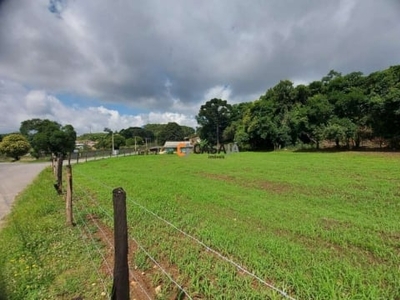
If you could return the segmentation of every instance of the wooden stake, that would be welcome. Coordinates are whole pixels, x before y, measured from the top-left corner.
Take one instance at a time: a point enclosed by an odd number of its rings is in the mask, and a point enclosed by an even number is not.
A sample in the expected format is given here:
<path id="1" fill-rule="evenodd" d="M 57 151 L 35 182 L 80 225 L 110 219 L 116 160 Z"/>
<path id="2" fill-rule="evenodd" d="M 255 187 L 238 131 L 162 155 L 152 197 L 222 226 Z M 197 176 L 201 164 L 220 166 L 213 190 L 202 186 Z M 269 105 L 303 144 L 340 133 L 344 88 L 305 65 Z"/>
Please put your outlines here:
<path id="1" fill-rule="evenodd" d="M 112 292 L 111 299 L 114 300 L 129 300 L 129 280 L 128 257 L 128 243 L 126 209 L 126 192 L 121 188 L 117 188 L 113 190 L 114 223 L 114 246 L 115 250 L 114 265 L 114 271 Z"/>
<path id="2" fill-rule="evenodd" d="M 54 187 L 59 195 L 63 194 L 62 193 L 62 172 L 63 160 L 63 156 L 64 155 L 60 154 L 57 159 L 57 165 L 56 172 L 57 170 L 57 175 L 56 177 L 57 181 L 54 185 Z"/>
<path id="3" fill-rule="evenodd" d="M 72 192 L 73 194 L 72 184 L 73 180 L 72 179 L 72 167 L 71 165 L 67 165 L 66 167 L 67 177 L 67 183 L 66 202 L 66 221 L 67 225 L 72 226 L 73 224 L 73 217 L 72 198 Z"/>

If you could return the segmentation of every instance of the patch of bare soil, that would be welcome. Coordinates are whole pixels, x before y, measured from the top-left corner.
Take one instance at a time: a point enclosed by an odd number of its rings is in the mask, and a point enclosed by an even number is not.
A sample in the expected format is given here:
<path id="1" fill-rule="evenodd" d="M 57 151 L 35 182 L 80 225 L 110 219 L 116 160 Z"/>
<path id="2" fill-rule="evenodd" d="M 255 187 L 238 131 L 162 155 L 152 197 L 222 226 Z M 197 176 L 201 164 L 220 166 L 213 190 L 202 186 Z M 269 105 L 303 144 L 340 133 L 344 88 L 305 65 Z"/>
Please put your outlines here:
<path id="1" fill-rule="evenodd" d="M 223 174 L 213 174 L 201 172 L 201 176 L 203 177 L 232 183 L 236 185 L 248 188 L 254 188 L 268 191 L 279 194 L 282 193 L 289 192 L 293 190 L 293 186 L 283 183 L 269 181 L 265 180 L 261 180 L 243 181 L 242 179 L 227 175 Z"/>

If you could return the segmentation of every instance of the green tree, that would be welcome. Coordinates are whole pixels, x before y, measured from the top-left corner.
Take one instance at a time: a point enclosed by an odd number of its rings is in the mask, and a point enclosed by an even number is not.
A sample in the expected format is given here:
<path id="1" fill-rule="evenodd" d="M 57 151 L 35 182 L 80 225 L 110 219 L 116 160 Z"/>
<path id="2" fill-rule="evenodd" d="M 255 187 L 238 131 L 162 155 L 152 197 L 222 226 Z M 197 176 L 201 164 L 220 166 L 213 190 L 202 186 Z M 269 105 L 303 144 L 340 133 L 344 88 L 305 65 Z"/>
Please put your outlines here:
<path id="1" fill-rule="evenodd" d="M 343 142 L 347 148 L 350 148 L 350 142 L 354 137 L 357 130 L 357 125 L 352 122 L 349 118 L 342 118 L 340 119 L 336 117 L 329 122 L 324 132 L 324 135 L 326 139 L 335 141 L 336 147 L 340 148 L 340 142 Z"/>
<path id="2" fill-rule="evenodd" d="M 391 148 L 400 148 L 400 88 L 390 88 L 386 96 L 382 97 L 375 97 L 374 109 L 374 113 L 372 117 L 373 123 L 373 130 L 376 136 L 382 136 L 389 140 Z"/>
<path id="3" fill-rule="evenodd" d="M 239 130 L 236 136 L 243 142 L 247 141 L 248 147 L 254 150 L 269 150 L 274 148 L 274 140 L 277 130 L 276 125 L 273 121 L 274 109 L 274 103 L 269 99 L 262 97 L 260 99 L 253 102 L 249 107 L 243 117 L 243 126 L 239 126 Z"/>
<path id="4" fill-rule="evenodd" d="M 143 140 L 147 138 L 152 140 L 155 138 L 155 134 L 151 131 L 147 129 L 139 127 L 130 127 L 126 129 L 123 129 L 118 133 L 126 139 L 132 138 L 139 137 Z"/>
<path id="5" fill-rule="evenodd" d="M 72 125 L 67 125 L 63 126 L 54 121 L 37 119 L 32 119 L 21 122 L 20 133 L 26 137 L 32 146 L 36 155 L 42 153 L 65 157 L 66 154 L 71 152 L 75 149 L 76 133 Z"/>
<path id="6" fill-rule="evenodd" d="M 130 138 L 126 139 L 125 144 L 127 147 L 142 145 L 145 143 L 144 141 L 141 137 L 137 136 L 133 137 L 135 138 Z"/>
<path id="7" fill-rule="evenodd" d="M 194 136 L 195 132 L 195 129 L 191 127 L 188 126 L 180 125 L 183 131 L 183 133 L 185 138 L 189 138 L 193 136 Z"/>
<path id="8" fill-rule="evenodd" d="M 211 144 L 215 144 L 219 145 L 222 140 L 223 140 L 222 136 L 225 129 L 230 125 L 231 119 L 232 106 L 225 100 L 215 98 L 208 101 L 203 105 L 202 105 L 196 118 L 197 122 L 200 126 L 198 130 L 200 138 L 208 140 Z"/>
<path id="9" fill-rule="evenodd" d="M 307 100 L 311 93 L 309 87 L 301 84 L 297 86 L 296 86 L 294 90 L 294 94 L 295 102 L 303 104 L 305 104 Z"/>
<path id="10" fill-rule="evenodd" d="M 320 142 L 323 138 L 323 132 L 325 127 L 329 121 L 332 116 L 333 111 L 333 107 L 329 102 L 326 96 L 321 94 L 316 94 L 308 99 L 304 107 L 305 116 L 307 117 L 307 121 L 304 125 L 304 132 L 306 132 L 310 138 L 316 145 L 318 150 Z"/>
<path id="11" fill-rule="evenodd" d="M 72 125 L 67 125 L 63 126 L 55 121 L 36 119 L 21 122 L 20 132 L 27 137 L 31 144 L 35 154 L 38 155 L 42 153 L 55 155 L 58 159 L 57 170 L 57 182 L 55 186 L 58 193 L 62 195 L 62 169 L 63 161 L 67 154 L 72 152 L 75 148 L 76 137 L 76 133 Z"/>
<path id="12" fill-rule="evenodd" d="M 164 144 L 167 141 L 182 141 L 185 137 L 184 131 L 180 125 L 174 122 L 169 122 L 159 134 L 158 141 L 160 144 Z"/>
<path id="13" fill-rule="evenodd" d="M 250 143 L 253 149 L 279 149 L 293 142 L 291 123 L 292 123 L 290 112 L 296 103 L 296 95 L 299 95 L 295 90 L 291 81 L 287 80 L 282 80 L 277 85 L 270 89 L 257 101 L 254 104 L 247 112 L 245 125 L 248 131 Z"/>
<path id="14" fill-rule="evenodd" d="M 160 132 L 161 133 L 167 124 L 147 124 L 143 126 L 144 129 L 152 133 L 157 144 L 159 145 L 163 144 L 159 141 Z M 144 136 L 143 138 L 145 138 Z"/>
<path id="15" fill-rule="evenodd" d="M 105 134 L 102 132 L 98 133 L 87 133 L 83 134 L 78 137 L 76 137 L 80 140 L 85 140 L 96 141 L 94 142 L 101 140 L 104 136 Z"/>
<path id="16" fill-rule="evenodd" d="M 0 153 L 3 153 L 7 156 L 12 158 L 16 160 L 19 160 L 21 156 L 22 156 L 28 153 L 31 147 L 31 146 L 26 138 L 21 134 L 11 134 L 6 136 L 5 136 L 1 142 L 0 143 Z"/>
<path id="17" fill-rule="evenodd" d="M 112 133 L 107 135 L 106 135 L 100 143 L 96 144 L 96 148 L 97 147 L 100 149 L 111 149 L 113 145 L 113 138 L 114 140 L 114 150 L 118 150 L 126 144 L 126 139 L 121 135 L 117 133 Z"/>
<path id="18" fill-rule="evenodd" d="M 246 112 L 252 103 L 249 102 L 240 103 L 232 105 L 230 120 L 230 124 L 227 126 L 223 132 L 223 140 L 226 142 L 237 142 L 242 148 L 247 149 L 246 140 L 245 136 L 241 133 L 239 134 L 238 132 L 244 129 L 243 122 L 243 118 Z M 239 138 L 241 142 L 239 144 Z M 239 135 L 236 137 L 237 133 Z"/>
<path id="19" fill-rule="evenodd" d="M 104 136 L 96 143 L 96 148 L 99 149 L 109 149 L 118 150 L 122 147 L 126 145 L 126 141 L 125 137 L 120 134 L 117 133 L 108 128 L 104 128 L 104 131 L 107 133 L 102 135 Z"/>

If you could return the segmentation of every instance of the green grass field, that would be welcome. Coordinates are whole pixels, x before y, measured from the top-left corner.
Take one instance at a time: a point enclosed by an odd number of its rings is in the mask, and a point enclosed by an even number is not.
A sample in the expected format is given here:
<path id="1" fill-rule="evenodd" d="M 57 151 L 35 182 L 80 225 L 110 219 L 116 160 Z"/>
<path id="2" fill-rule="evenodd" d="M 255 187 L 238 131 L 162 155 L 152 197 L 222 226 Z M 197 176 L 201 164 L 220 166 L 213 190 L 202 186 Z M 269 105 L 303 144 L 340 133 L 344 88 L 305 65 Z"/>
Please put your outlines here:
<path id="1" fill-rule="evenodd" d="M 282 290 L 295 299 L 400 299 L 400 154 L 343 152 L 337 153 L 301 153 L 280 151 L 267 153 L 239 153 L 227 155 L 225 159 L 208 159 L 207 154 L 184 157 L 169 155 L 124 157 L 90 162 L 73 166 L 75 197 L 75 218 L 77 225 L 73 229 L 64 227 L 63 203 L 54 199 L 52 187 L 46 174 L 22 196 L 10 218 L 10 225 L 0 233 L 0 242 L 15 243 L 21 250 L 16 254 L 7 249 L 0 249 L 3 283 L 9 274 L 10 260 L 17 261 L 28 246 L 18 234 L 18 226 L 13 223 L 21 210 L 33 211 L 27 205 L 36 205 L 33 200 L 24 202 L 25 197 L 31 198 L 38 192 L 44 200 L 41 208 L 35 208 L 39 218 L 50 218 L 39 223 L 32 220 L 32 227 L 58 233 L 31 239 L 47 255 L 45 259 L 56 260 L 51 251 L 58 242 L 79 259 L 100 263 L 101 259 L 98 249 L 106 250 L 101 241 L 79 244 L 79 240 L 87 236 L 80 229 L 87 225 L 86 221 L 89 214 L 112 228 L 112 188 L 123 187 L 127 193 L 129 233 L 173 278 L 194 299 L 284 299 L 282 295 L 270 287 Z M 92 288 L 95 280 L 87 280 L 82 284 L 60 284 L 54 292 L 54 285 L 69 276 L 67 272 L 73 272 L 78 281 L 85 277 L 100 276 L 92 273 L 83 275 L 75 274 L 86 270 L 73 269 L 76 257 L 66 258 L 62 271 L 52 270 L 52 277 L 35 283 L 38 290 L 50 291 L 53 299 L 69 299 L 80 291 L 88 299 L 100 291 Z M 137 248 L 130 256 L 131 267 L 136 266 L 148 276 L 154 286 L 162 285 L 161 299 L 179 298 L 179 289 L 154 264 L 141 249 Z M 235 262 L 258 278 L 251 276 L 225 259 Z M 70 249 L 71 239 L 76 241 L 80 250 Z M 194 237 L 216 252 L 211 251 L 186 235 Z M 168 221 L 185 233 L 179 231 L 162 220 Z M 91 247 L 92 258 L 84 248 Z M 15 268 L 19 270 L 23 266 L 16 262 Z M 12 293 L 14 288 L 7 288 L 8 294 Z"/>

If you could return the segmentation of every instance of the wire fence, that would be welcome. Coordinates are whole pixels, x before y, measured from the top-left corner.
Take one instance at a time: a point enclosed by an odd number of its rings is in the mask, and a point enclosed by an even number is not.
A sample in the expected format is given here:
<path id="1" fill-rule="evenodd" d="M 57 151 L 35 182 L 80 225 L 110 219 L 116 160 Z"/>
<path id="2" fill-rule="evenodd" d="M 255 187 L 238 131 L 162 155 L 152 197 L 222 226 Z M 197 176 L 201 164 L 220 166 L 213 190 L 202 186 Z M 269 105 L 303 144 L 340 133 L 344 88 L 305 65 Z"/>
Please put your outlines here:
<path id="1" fill-rule="evenodd" d="M 79 222 L 77 227 L 80 233 L 81 239 L 85 246 L 86 251 L 88 255 L 89 260 L 102 286 L 103 294 L 110 298 L 109 290 L 106 282 L 103 275 L 100 272 L 98 267 L 95 262 L 97 257 L 101 257 L 103 263 L 106 263 L 102 250 L 98 247 L 87 223 L 83 217 L 79 213 L 78 216 Z M 106 264 L 107 267 L 112 275 L 112 270 L 110 266 Z M 90 249 L 95 246 L 95 253 Z M 88 236 L 90 241 L 86 241 Z"/>
<path id="2" fill-rule="evenodd" d="M 109 235 L 105 232 L 103 228 L 100 224 L 95 218 L 91 218 L 92 222 L 101 233 L 104 241 L 106 242 L 110 250 L 114 252 L 114 244 L 112 240 L 110 240 Z M 136 284 L 147 299 L 154 299 L 149 294 L 144 286 L 140 282 L 139 278 L 134 274 L 130 268 L 129 273 L 130 277 L 135 280 Z M 102 211 L 111 222 L 113 220 L 113 216 L 106 210 L 103 207 L 95 198 L 89 195 L 85 195 L 90 201 L 90 202 Z M 92 215 L 83 204 L 80 204 L 78 200 L 75 205 L 78 210 L 83 211 L 87 215 Z M 107 265 L 108 272 L 112 275 L 113 274 L 112 269 L 107 260 L 102 255 L 103 259 L 102 263 Z M 85 192 L 84 188 L 80 185 L 76 183 L 75 188 L 79 191 L 84 194 Z"/>
<path id="3" fill-rule="evenodd" d="M 231 265 L 242 272 L 246 274 L 261 284 L 274 291 L 284 298 L 286 299 L 295 300 L 295 298 L 291 297 L 287 292 L 269 283 L 232 259 L 227 257 L 209 246 L 198 238 L 190 234 L 179 228 L 171 222 L 163 218 L 156 213 L 136 201 L 131 196 L 126 199 L 145 213 L 153 217 L 167 225 L 169 227 L 183 235 L 203 248 L 212 253 L 217 257 Z M 177 282 L 170 273 L 163 268 L 161 263 L 156 260 L 145 247 L 143 247 L 137 239 L 131 235 L 131 238 L 136 244 L 159 269 L 170 281 L 173 284 L 181 291 L 185 294 L 188 299 L 192 299 L 188 292 L 183 287 L 183 285 Z M 113 188 L 95 178 L 87 176 L 79 171 L 74 174 L 76 174 L 92 182 L 103 189 L 105 188 L 111 191 Z M 99 210 L 103 212 L 107 219 L 111 220 L 114 218 L 109 211 L 102 206 L 100 202 L 93 197 L 89 196 L 90 200 Z M 84 193 L 84 187 L 76 184 L 74 186 L 80 188 Z M 108 241 L 111 247 L 111 241 Z M 139 287 L 144 290 L 144 287 Z M 146 295 L 150 298 L 150 295 Z"/>

